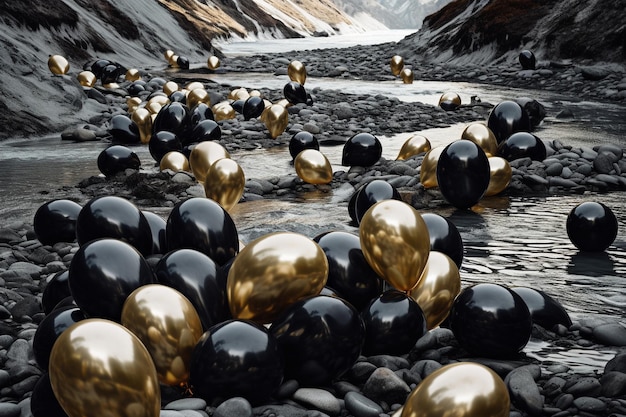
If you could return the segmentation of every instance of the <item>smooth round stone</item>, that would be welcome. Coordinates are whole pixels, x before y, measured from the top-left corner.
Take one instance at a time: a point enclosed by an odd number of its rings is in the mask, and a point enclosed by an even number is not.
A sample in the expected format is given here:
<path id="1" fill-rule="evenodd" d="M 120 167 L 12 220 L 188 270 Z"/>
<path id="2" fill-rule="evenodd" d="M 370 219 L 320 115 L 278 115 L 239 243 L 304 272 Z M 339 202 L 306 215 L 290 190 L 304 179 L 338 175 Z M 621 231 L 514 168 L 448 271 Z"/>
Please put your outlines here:
<path id="1" fill-rule="evenodd" d="M 598 326 L 593 329 L 593 337 L 599 342 L 605 345 L 610 346 L 626 346 L 626 328 L 618 323 L 609 323 L 602 325 Z"/>
<path id="2" fill-rule="evenodd" d="M 575 396 L 573 397 L 592 396 L 596 396 L 600 394 L 601 390 L 601 385 L 597 378 L 591 377 L 584 377 L 580 379 L 575 383 L 564 391 Z"/>
<path id="3" fill-rule="evenodd" d="M 32 352 L 30 347 L 28 341 L 21 339 L 16 339 L 11 346 L 8 351 L 7 355 L 8 359 L 18 362 L 28 362 L 32 357 Z"/>
<path id="4" fill-rule="evenodd" d="M 160 413 L 159 417 L 184 417 L 184 416 L 181 412 L 173 410 L 161 410 Z"/>
<path id="5" fill-rule="evenodd" d="M 252 407 L 249 401 L 242 397 L 235 397 L 227 400 L 222 403 L 217 407 L 212 415 L 215 417 L 229 417 L 233 416 L 242 417 L 253 417 L 253 412 Z"/>
<path id="6" fill-rule="evenodd" d="M 3 369 L 1 369 L 0 372 L 0 388 L 3 388 L 9 385 L 11 380 L 11 378 L 9 372 Z"/>
<path id="7" fill-rule="evenodd" d="M 355 417 L 379 417 L 379 414 L 383 413 L 383 409 L 375 402 L 357 392 L 348 392 L 344 398 L 346 409 Z"/>
<path id="8" fill-rule="evenodd" d="M 582 411 L 593 413 L 595 414 L 600 413 L 606 410 L 607 406 L 603 401 L 596 398 L 590 397 L 580 397 L 575 399 L 574 399 L 573 403 L 575 407 Z"/>
<path id="9" fill-rule="evenodd" d="M 207 406 L 206 400 L 199 398 L 185 398 L 183 399 L 176 400 L 167 404 L 164 408 L 166 410 L 205 410 Z"/>
<path id="10" fill-rule="evenodd" d="M 208 417 L 208 415 L 205 411 L 191 410 L 180 410 L 179 413 L 184 417 Z"/>
<path id="11" fill-rule="evenodd" d="M 563 170 L 563 166 L 562 164 L 557 162 L 549 165 L 546 167 L 545 171 L 548 176 L 556 176 L 560 175 Z"/>
<path id="12" fill-rule="evenodd" d="M 602 395 L 604 396 L 613 398 L 623 394 L 626 390 L 626 374 L 621 372 L 611 371 L 613 372 L 604 373 L 600 379 L 600 382 L 602 386 Z"/>
<path id="13" fill-rule="evenodd" d="M 593 160 L 593 166 L 596 171 L 601 174 L 606 174 L 610 173 L 613 168 L 614 159 L 609 155 L 613 154 L 605 153 L 601 153 Z"/>
<path id="14" fill-rule="evenodd" d="M 615 357 L 608 361 L 605 367 L 604 371 L 605 373 L 613 371 L 621 372 L 626 374 L 626 353 L 617 353 Z"/>
<path id="15" fill-rule="evenodd" d="M 606 145 L 601 145 L 597 150 L 598 153 L 608 152 L 612 153 L 615 157 L 615 160 L 620 160 L 623 156 L 623 149 L 620 147 L 615 145 L 609 144 L 604 144 Z"/>
<path id="16" fill-rule="evenodd" d="M 331 416 L 337 416 L 341 411 L 341 402 L 329 392 L 325 390 L 316 388 L 299 388 L 294 394 L 292 398 L 293 400 L 308 406 L 310 406 Z"/>
<path id="17" fill-rule="evenodd" d="M 403 404 L 411 391 L 410 387 L 398 376 L 394 372 L 387 368 L 377 368 L 367 380 L 363 387 L 363 394 L 374 401 L 384 401 L 390 404 L 398 403 Z"/>
<path id="18" fill-rule="evenodd" d="M 288 398 L 292 396 L 300 387 L 298 381 L 294 379 L 290 379 L 283 382 L 277 391 L 274 395 L 277 398 Z"/>
<path id="19" fill-rule="evenodd" d="M 19 406 L 19 405 L 13 403 L 3 402 L 1 403 L 0 404 L 0 417 L 16 417 L 20 416 L 21 410 Z"/>
<path id="20" fill-rule="evenodd" d="M 519 368 L 508 374 L 505 380 L 512 398 L 511 399 L 517 406 L 531 415 L 540 415 L 542 411 L 544 404 L 543 398 L 534 380 L 532 375 L 527 369 Z"/>

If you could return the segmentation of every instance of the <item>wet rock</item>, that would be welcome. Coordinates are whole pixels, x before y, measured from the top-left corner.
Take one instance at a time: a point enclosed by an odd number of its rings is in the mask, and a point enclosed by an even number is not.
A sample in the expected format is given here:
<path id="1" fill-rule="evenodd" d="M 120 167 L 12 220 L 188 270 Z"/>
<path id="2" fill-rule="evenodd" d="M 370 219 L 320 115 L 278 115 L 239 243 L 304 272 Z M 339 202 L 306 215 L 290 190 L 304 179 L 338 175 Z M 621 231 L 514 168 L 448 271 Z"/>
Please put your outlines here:
<path id="1" fill-rule="evenodd" d="M 540 392 L 530 371 L 523 367 L 513 371 L 506 377 L 505 381 L 511 395 L 511 400 L 517 407 L 533 416 L 541 415 L 544 402 Z"/>
<path id="2" fill-rule="evenodd" d="M 596 81 L 601 80 L 608 76 L 610 72 L 607 68 L 599 66 L 585 66 L 580 68 L 581 74 L 584 78 L 588 80 L 592 80 Z"/>
<path id="3" fill-rule="evenodd" d="M 20 416 L 21 410 L 19 406 L 19 405 L 13 403 L 5 402 L 1 402 L 0 405 L 0 417 L 16 417 Z"/>
<path id="4" fill-rule="evenodd" d="M 573 405 L 581 411 L 596 414 L 600 414 L 606 410 L 607 406 L 604 402 L 599 399 L 591 397 L 580 397 L 573 400 Z"/>
<path id="5" fill-rule="evenodd" d="M 253 413 L 252 408 L 250 404 L 245 398 L 239 397 L 235 397 L 227 400 L 222 403 L 217 407 L 212 415 L 214 417 L 229 417 L 233 416 L 242 417 L 252 417 Z"/>
<path id="6" fill-rule="evenodd" d="M 571 385 L 565 387 L 564 392 L 571 394 L 576 398 L 586 396 L 598 396 L 601 392 L 601 385 L 597 378 L 591 377 L 584 377 L 579 379 L 572 382 Z"/>
<path id="7" fill-rule="evenodd" d="M 614 371 L 609 372 L 605 372 L 603 376 L 600 379 L 600 383 L 602 387 L 602 395 L 608 397 L 616 397 L 625 393 L 626 391 L 626 374 L 620 372 Z"/>
<path id="8" fill-rule="evenodd" d="M 377 403 L 357 392 L 348 392 L 344 398 L 346 409 L 355 417 L 378 417 L 384 411 Z"/>
<path id="9" fill-rule="evenodd" d="M 167 404 L 164 408 L 166 410 L 178 410 L 176 411 L 185 410 L 202 410 L 206 409 L 207 405 L 205 400 L 200 398 L 185 398 L 183 399 L 176 400 Z"/>
<path id="10" fill-rule="evenodd" d="M 337 416 L 341 411 L 341 402 L 329 392 L 325 390 L 316 388 L 300 388 L 293 395 L 293 400 L 305 405 L 321 411 L 331 416 Z"/>
<path id="11" fill-rule="evenodd" d="M 411 390 L 407 384 L 391 370 L 387 368 L 377 368 L 367 380 L 363 387 L 363 394 L 374 401 L 384 401 L 390 404 L 397 403 L 403 404 Z"/>

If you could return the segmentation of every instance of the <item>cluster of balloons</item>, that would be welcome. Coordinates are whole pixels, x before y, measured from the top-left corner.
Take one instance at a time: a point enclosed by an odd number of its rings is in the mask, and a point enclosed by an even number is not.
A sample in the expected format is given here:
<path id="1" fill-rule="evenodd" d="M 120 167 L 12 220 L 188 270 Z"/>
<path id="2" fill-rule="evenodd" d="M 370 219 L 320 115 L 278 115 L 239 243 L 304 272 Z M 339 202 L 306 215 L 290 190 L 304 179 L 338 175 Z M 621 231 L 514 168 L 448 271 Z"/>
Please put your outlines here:
<path id="1" fill-rule="evenodd" d="M 175 54 L 175 52 L 171 50 L 167 50 L 164 52 L 164 56 L 168 63 L 172 67 L 178 67 L 184 69 L 189 69 L 190 63 L 187 57 Z"/>
<path id="2" fill-rule="evenodd" d="M 402 80 L 404 84 L 412 84 L 414 80 L 414 76 L 413 72 L 410 68 L 406 68 L 404 64 L 404 60 L 402 56 L 394 55 L 390 60 L 390 65 L 391 71 L 394 76 L 399 76 Z"/>

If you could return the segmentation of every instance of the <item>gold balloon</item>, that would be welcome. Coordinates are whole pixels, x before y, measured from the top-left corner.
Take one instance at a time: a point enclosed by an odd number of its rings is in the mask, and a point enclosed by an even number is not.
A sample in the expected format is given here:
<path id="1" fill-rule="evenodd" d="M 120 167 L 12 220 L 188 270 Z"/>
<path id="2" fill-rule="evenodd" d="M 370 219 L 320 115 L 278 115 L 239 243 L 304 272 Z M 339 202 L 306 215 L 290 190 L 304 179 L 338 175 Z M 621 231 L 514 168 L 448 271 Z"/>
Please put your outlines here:
<path id="1" fill-rule="evenodd" d="M 70 67 L 69 63 L 66 58 L 60 55 L 50 55 L 48 61 L 48 67 L 51 72 L 56 75 L 63 75 L 68 73 Z"/>
<path id="2" fill-rule="evenodd" d="M 304 181 L 310 184 L 327 184 L 332 181 L 333 175 L 331 164 L 324 154 L 317 150 L 313 149 L 305 149 L 298 154 L 294 160 L 294 165 L 297 175 Z"/>
<path id="3" fill-rule="evenodd" d="M 164 155 L 161 159 L 159 167 L 161 171 L 168 169 L 176 172 L 183 171 L 190 172 L 189 162 L 187 158 L 183 153 L 176 151 L 170 151 Z"/>
<path id="4" fill-rule="evenodd" d="M 441 95 L 439 100 L 439 104 L 440 106 L 442 102 L 450 102 L 456 105 L 456 106 L 460 106 L 461 104 L 461 99 L 459 95 L 457 93 L 453 92 L 448 92 Z"/>
<path id="5" fill-rule="evenodd" d="M 148 104 L 155 103 L 159 104 L 162 106 L 164 106 L 170 102 L 169 98 L 167 96 L 163 95 L 156 95 L 154 96 L 148 100 Z"/>
<path id="6" fill-rule="evenodd" d="M 267 109 L 267 113 L 265 117 L 265 124 L 269 131 L 271 137 L 274 139 L 283 133 L 287 126 L 289 121 L 288 112 L 285 107 L 278 104 L 274 104 Z"/>
<path id="7" fill-rule="evenodd" d="M 291 81 L 295 81 L 304 86 L 307 76 L 306 69 L 303 63 L 299 61 L 295 60 L 290 63 L 288 67 L 288 75 Z"/>
<path id="8" fill-rule="evenodd" d="M 416 287 L 411 290 L 410 295 L 418 304 L 422 310 L 426 319 L 428 329 L 432 329 L 440 325 L 448 316 L 456 296 L 459 294 L 461 286 L 461 280 L 459 271 L 457 266 L 451 258 L 443 253 L 435 251 L 431 251 L 421 277 Z"/>
<path id="9" fill-rule="evenodd" d="M 150 102 L 146 103 L 145 107 L 152 115 L 156 115 L 159 113 L 163 106 L 159 103 L 155 101 L 148 101 Z"/>
<path id="10" fill-rule="evenodd" d="M 249 98 L 250 96 L 249 92 L 244 87 L 237 89 L 233 90 L 233 100 L 245 100 Z"/>
<path id="11" fill-rule="evenodd" d="M 97 80 L 97 79 L 94 73 L 90 71 L 82 71 L 77 75 L 77 79 L 82 86 L 91 88 L 92 87 L 96 84 Z"/>
<path id="12" fill-rule="evenodd" d="M 230 158 L 230 154 L 223 146 L 216 142 L 210 141 L 203 141 L 194 146 L 190 153 L 189 162 L 191 170 L 197 181 L 203 183 L 212 164 L 218 160 L 224 158 Z"/>
<path id="13" fill-rule="evenodd" d="M 131 97 L 127 98 L 126 103 L 128 107 L 128 113 L 132 113 L 140 106 L 142 102 L 141 98 L 137 97 Z"/>
<path id="14" fill-rule="evenodd" d="M 487 157 L 496 156 L 498 145 L 496 137 L 486 124 L 479 122 L 468 124 L 461 134 L 461 139 L 466 139 L 471 141 L 478 145 L 485 153 Z"/>
<path id="15" fill-rule="evenodd" d="M 459 362 L 444 366 L 427 376 L 411 393 L 406 400 L 401 417 L 435 417 L 443 416 L 466 417 L 508 417 L 510 410 L 510 399 L 508 390 L 502 379 L 493 371 L 484 365 L 468 362 Z"/>
<path id="16" fill-rule="evenodd" d="M 119 84 L 115 82 L 111 82 L 113 83 L 108 83 L 103 85 L 103 88 L 111 90 L 118 89 L 120 88 Z"/>
<path id="17" fill-rule="evenodd" d="M 139 71 L 139 70 L 132 68 L 126 71 L 125 75 L 125 79 L 128 81 L 136 81 L 141 79 L 141 75 Z"/>
<path id="18" fill-rule="evenodd" d="M 403 144 L 396 159 L 397 160 L 406 160 L 416 155 L 427 152 L 431 150 L 431 144 L 429 140 L 425 137 L 421 135 L 416 134 L 408 138 Z"/>
<path id="19" fill-rule="evenodd" d="M 155 284 L 142 286 L 131 293 L 124 303 L 121 315 L 121 323 L 141 340 L 154 361 L 159 381 L 164 384 L 174 386 L 187 382 L 189 377 L 189 366 L 193 349 L 202 335 L 203 329 L 199 316 L 191 302 L 178 291 L 165 285 Z"/>
<path id="20" fill-rule="evenodd" d="M 438 186 L 438 182 L 436 174 L 438 161 L 441 154 L 445 148 L 443 146 L 439 146 L 434 148 L 427 152 L 423 159 L 421 166 L 420 173 L 420 181 L 425 188 L 433 188 Z"/>
<path id="21" fill-rule="evenodd" d="M 158 417 L 160 413 L 161 394 L 155 366 L 149 353 L 141 341 L 131 332 L 117 323 L 102 319 L 88 319 L 79 322 L 66 329 L 57 339 L 51 351 L 49 366 L 50 382 L 55 396 L 66 413 L 71 417 L 89 417 L 102 416 L 104 411 L 109 416 L 120 417 L 132 415 L 138 417 Z"/>
<path id="22" fill-rule="evenodd" d="M 249 93 L 250 97 L 261 97 L 261 92 L 258 90 L 251 90 Z"/>
<path id="23" fill-rule="evenodd" d="M 206 175 L 204 182 L 204 188 L 206 196 L 219 203 L 224 209 L 228 211 L 237 204 L 243 195 L 245 184 L 245 176 L 243 171 L 237 162 L 231 159 L 226 158 L 218 160 L 210 166 Z"/>
<path id="24" fill-rule="evenodd" d="M 175 82 L 173 81 L 169 81 L 164 84 L 162 88 L 164 93 L 168 96 L 169 96 L 173 93 L 180 90 L 180 89 L 179 85 Z"/>
<path id="25" fill-rule="evenodd" d="M 189 83 L 184 87 L 189 91 L 193 91 L 193 90 L 198 88 L 203 89 L 205 88 L 203 83 L 199 81 L 193 81 Z"/>
<path id="26" fill-rule="evenodd" d="M 286 98 L 282 98 L 284 99 L 281 99 L 275 103 L 273 104 L 279 105 L 285 108 L 292 106 L 292 102 L 291 104 Z"/>
<path id="27" fill-rule="evenodd" d="M 149 143 L 150 139 L 152 135 L 152 123 L 151 114 L 149 110 L 143 107 L 138 107 L 132 114 L 131 119 L 137 126 L 139 130 L 141 143 L 145 144 Z"/>
<path id="28" fill-rule="evenodd" d="M 210 70 L 214 70 L 220 67 L 221 63 L 219 58 L 218 57 L 213 55 L 214 56 L 210 56 L 207 61 L 207 66 Z"/>
<path id="29" fill-rule="evenodd" d="M 488 187 L 484 195 L 487 196 L 493 196 L 498 194 L 506 189 L 510 183 L 512 175 L 512 169 L 509 163 L 506 159 L 497 156 L 493 156 L 488 158 L 490 170 L 490 179 Z"/>
<path id="30" fill-rule="evenodd" d="M 419 213 L 410 205 L 398 200 L 383 200 L 370 207 L 363 217 L 359 226 L 359 231 L 361 247 L 366 260 L 375 272 L 395 288 L 402 291 L 409 291 L 417 285 L 427 261 L 430 250 L 430 240 L 427 226 Z"/>
<path id="31" fill-rule="evenodd" d="M 165 59 L 169 62 L 174 55 L 174 52 L 171 50 L 166 50 L 164 53 L 164 55 Z"/>
<path id="32" fill-rule="evenodd" d="M 216 122 L 224 120 L 233 119 L 236 117 L 236 112 L 230 103 L 225 103 L 223 102 L 216 105 L 215 104 L 212 108 Z"/>
<path id="33" fill-rule="evenodd" d="M 169 58 L 168 62 L 170 66 L 174 67 L 178 67 L 178 63 L 179 55 L 173 55 Z"/>
<path id="34" fill-rule="evenodd" d="M 414 75 L 412 70 L 404 67 L 400 73 L 400 77 L 402 78 L 404 84 L 412 84 L 414 80 Z"/>
<path id="35" fill-rule="evenodd" d="M 234 259 L 227 278 L 227 295 L 229 307 L 233 317 L 239 319 L 248 319 L 260 323 L 271 323 L 291 305 L 301 299 L 319 294 L 326 283 L 328 275 L 328 263 L 326 255 L 319 245 L 304 235 L 290 232 L 275 232 L 261 237 L 248 244 Z"/>
<path id="36" fill-rule="evenodd" d="M 401 72 L 404 67 L 404 60 L 401 56 L 397 55 L 396 55 L 391 58 L 390 63 L 391 70 L 392 74 L 396 76 L 400 75 Z"/>
<path id="37" fill-rule="evenodd" d="M 200 88 L 196 88 L 190 91 L 187 95 L 187 106 L 191 109 L 200 103 L 204 103 L 208 106 L 211 105 L 209 93 L 202 87 Z"/>

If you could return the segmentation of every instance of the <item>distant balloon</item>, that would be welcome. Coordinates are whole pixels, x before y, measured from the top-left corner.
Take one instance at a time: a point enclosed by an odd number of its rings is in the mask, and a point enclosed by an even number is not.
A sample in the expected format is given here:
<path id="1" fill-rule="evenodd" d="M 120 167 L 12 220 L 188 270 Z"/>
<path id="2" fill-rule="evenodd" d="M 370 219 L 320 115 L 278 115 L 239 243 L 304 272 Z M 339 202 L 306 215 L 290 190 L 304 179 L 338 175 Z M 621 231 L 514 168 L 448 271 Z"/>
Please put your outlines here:
<path id="1" fill-rule="evenodd" d="M 138 170 L 141 166 L 141 162 L 137 154 L 127 147 L 120 145 L 113 145 L 101 151 L 97 159 L 97 166 L 101 173 L 108 177 L 113 176 L 128 169 Z"/>
<path id="2" fill-rule="evenodd" d="M 294 81 L 291 81 L 284 86 L 283 91 L 285 98 L 292 104 L 307 103 L 307 96 L 306 91 L 302 84 Z"/>
<path id="3" fill-rule="evenodd" d="M 48 61 L 48 65 L 49 69 L 53 74 L 58 75 L 64 75 L 68 73 L 70 67 L 69 63 L 66 58 L 60 55 L 50 55 Z"/>
<path id="4" fill-rule="evenodd" d="M 428 152 L 431 148 L 431 144 L 429 140 L 425 137 L 421 135 L 416 134 L 408 138 L 403 144 L 396 159 L 397 160 L 407 160 L 413 156 Z"/>
<path id="5" fill-rule="evenodd" d="M 220 139 L 222 131 L 220 127 L 216 121 L 207 118 L 203 120 L 198 121 L 192 129 L 190 134 L 182 139 L 182 145 L 189 145 L 195 143 L 200 143 L 206 141 L 216 141 Z"/>
<path id="6" fill-rule="evenodd" d="M 498 194 L 505 190 L 510 183 L 512 175 L 512 169 L 509 163 L 506 159 L 496 156 L 488 158 L 490 170 L 490 178 L 489 185 L 485 193 L 485 196 L 493 196 Z"/>
<path id="7" fill-rule="evenodd" d="M 601 252 L 606 250 L 614 241 L 617 235 L 618 229 L 618 224 L 617 219 L 612 210 L 607 206 L 601 203 L 589 201 L 578 205 L 571 210 L 567 218 L 566 227 L 567 233 L 570 240 L 579 250 L 587 252 Z"/>
<path id="8" fill-rule="evenodd" d="M 219 58 L 216 56 L 213 55 L 209 57 L 207 61 L 207 65 L 208 69 L 213 70 L 215 70 L 220 67 L 221 63 Z"/>
<path id="9" fill-rule="evenodd" d="M 332 167 L 326 156 L 319 151 L 314 149 L 305 149 L 297 155 L 294 161 L 294 167 L 299 178 L 310 184 L 327 184 L 331 182 L 333 177 Z"/>
<path id="10" fill-rule="evenodd" d="M 179 67 L 183 69 L 189 69 L 190 67 L 190 63 L 188 58 L 183 56 L 179 56 L 176 62 L 178 67 Z"/>
<path id="11" fill-rule="evenodd" d="M 379 160 L 382 155 L 382 145 L 378 138 L 369 133 L 359 133 L 354 135 L 345 143 L 342 154 L 342 165 L 347 166 L 361 166 L 366 167 L 374 165 Z"/>
<path id="12" fill-rule="evenodd" d="M 298 83 L 304 86 L 307 76 L 306 69 L 303 63 L 299 61 L 295 60 L 290 63 L 288 67 L 288 75 L 290 80 Z"/>
<path id="13" fill-rule="evenodd" d="M 209 94 L 203 87 L 195 88 L 188 93 L 186 99 L 186 105 L 191 109 L 198 105 L 200 103 L 204 103 L 210 106 L 211 103 Z"/>
<path id="14" fill-rule="evenodd" d="M 479 122 L 475 122 L 467 125 L 463 131 L 460 139 L 466 139 L 471 141 L 480 146 L 488 157 L 495 156 L 497 155 L 498 147 L 498 143 L 495 136 L 492 131 L 488 128 L 486 124 Z"/>
<path id="15" fill-rule="evenodd" d="M 177 102 L 172 102 L 162 107 L 153 123 L 153 132 L 165 131 L 169 131 L 174 133 L 180 137 L 187 135 L 191 128 L 191 122 L 189 108 L 184 104 Z"/>
<path id="16" fill-rule="evenodd" d="M 402 79 L 404 84 L 412 84 L 414 80 L 414 75 L 412 70 L 407 68 L 405 68 L 401 70 L 400 76 Z"/>
<path id="17" fill-rule="evenodd" d="M 250 119 L 259 117 L 263 112 L 265 108 L 265 104 L 262 98 L 254 96 L 252 96 L 245 100 L 243 107 L 242 113 L 244 116 L 245 120 L 250 120 Z"/>
<path id="18" fill-rule="evenodd" d="M 443 109 L 447 111 L 453 111 L 457 109 L 461 106 L 461 100 L 460 96 L 456 93 L 453 92 L 443 93 L 439 100 L 439 106 Z"/>
<path id="19" fill-rule="evenodd" d="M 90 71 L 82 71 L 77 75 L 77 79 L 82 86 L 91 88 L 92 87 L 96 84 L 97 80 L 94 73 Z"/>
<path id="20" fill-rule="evenodd" d="M 401 72 L 404 67 L 404 58 L 398 55 L 396 55 L 391 58 L 390 63 L 391 70 L 392 74 L 396 76 L 400 75 Z"/>
<path id="21" fill-rule="evenodd" d="M 354 207 L 357 222 L 359 223 L 369 208 L 378 202 L 389 199 L 393 199 L 401 201 L 402 199 L 396 188 L 388 182 L 383 180 L 372 180 L 359 190 L 355 202 L 355 209 Z"/>
<path id="22" fill-rule="evenodd" d="M 522 50 L 520 53 L 518 58 L 519 62 L 524 70 L 535 70 L 536 60 L 535 56 L 533 52 L 529 50 Z"/>

